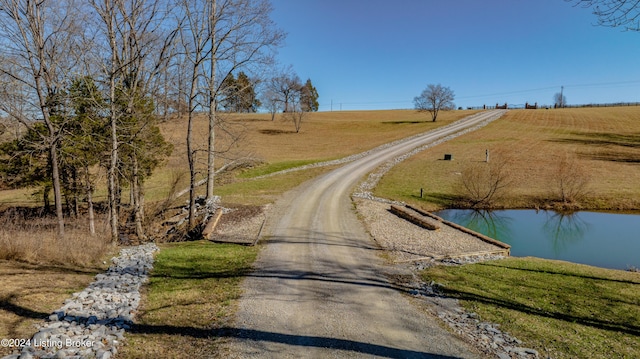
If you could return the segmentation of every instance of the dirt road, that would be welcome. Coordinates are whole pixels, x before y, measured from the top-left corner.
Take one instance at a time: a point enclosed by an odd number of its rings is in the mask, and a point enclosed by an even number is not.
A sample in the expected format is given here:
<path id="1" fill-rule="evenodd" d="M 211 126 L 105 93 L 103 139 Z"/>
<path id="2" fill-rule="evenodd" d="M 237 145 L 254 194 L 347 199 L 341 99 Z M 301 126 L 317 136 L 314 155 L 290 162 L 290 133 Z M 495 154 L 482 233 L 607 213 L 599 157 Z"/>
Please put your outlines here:
<path id="1" fill-rule="evenodd" d="M 384 264 L 380 250 L 368 235 L 354 212 L 350 197 L 353 187 L 367 174 L 386 161 L 450 134 L 475 125 L 496 114 L 495 110 L 485 112 L 374 153 L 310 181 L 283 196 L 273 207 L 264 231 L 266 243 L 256 263 L 256 269 L 244 282 L 244 294 L 241 300 L 235 327 L 228 330 L 230 338 L 223 348 L 223 355 L 231 357 L 290 358 L 366 357 L 407 358 L 421 357 L 432 358 L 476 358 L 480 356 L 465 344 L 440 327 L 436 320 L 413 304 L 406 293 L 409 289 L 390 282 L 387 274 L 397 269 Z"/>

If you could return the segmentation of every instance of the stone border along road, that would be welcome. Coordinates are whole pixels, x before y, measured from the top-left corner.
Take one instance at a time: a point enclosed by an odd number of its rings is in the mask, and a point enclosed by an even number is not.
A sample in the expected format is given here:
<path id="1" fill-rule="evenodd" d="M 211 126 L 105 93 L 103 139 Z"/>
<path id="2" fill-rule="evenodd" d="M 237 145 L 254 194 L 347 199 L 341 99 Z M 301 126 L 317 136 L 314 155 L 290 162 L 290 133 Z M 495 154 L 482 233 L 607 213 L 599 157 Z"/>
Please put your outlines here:
<path id="1" fill-rule="evenodd" d="M 146 281 L 153 264 L 153 253 L 159 249 L 155 244 L 150 243 L 133 247 L 122 248 L 118 257 L 112 258 L 112 264 L 106 273 L 97 275 L 96 280 L 81 292 L 73 294 L 72 299 L 67 299 L 62 307 L 51 314 L 47 321 L 39 325 L 39 330 L 22 348 L 19 353 L 6 356 L 1 359 L 64 358 L 87 358 L 108 359 L 117 353 L 117 347 L 124 338 L 125 330 L 130 328 L 135 313 L 140 302 L 140 287 Z"/>
<path id="2" fill-rule="evenodd" d="M 270 209 L 263 233 L 266 239 L 254 266 L 254 271 L 245 278 L 236 318 L 230 327 L 220 329 L 226 339 L 220 346 L 220 357 L 251 358 L 383 357 L 400 358 L 414 357 L 443 358 L 478 358 L 486 356 L 467 342 L 445 330 L 437 317 L 428 313 L 434 309 L 426 302 L 415 298 L 428 293 L 428 289 L 406 284 L 405 278 L 414 278 L 409 268 L 389 265 L 380 257 L 381 249 L 370 237 L 354 211 L 351 195 L 354 188 L 369 173 L 376 170 L 380 165 L 451 134 L 468 129 L 507 111 L 487 111 L 452 124 L 373 151 L 336 169 L 319 176 L 284 194 Z M 528 352 L 514 352 L 502 355 L 519 356 Z"/>

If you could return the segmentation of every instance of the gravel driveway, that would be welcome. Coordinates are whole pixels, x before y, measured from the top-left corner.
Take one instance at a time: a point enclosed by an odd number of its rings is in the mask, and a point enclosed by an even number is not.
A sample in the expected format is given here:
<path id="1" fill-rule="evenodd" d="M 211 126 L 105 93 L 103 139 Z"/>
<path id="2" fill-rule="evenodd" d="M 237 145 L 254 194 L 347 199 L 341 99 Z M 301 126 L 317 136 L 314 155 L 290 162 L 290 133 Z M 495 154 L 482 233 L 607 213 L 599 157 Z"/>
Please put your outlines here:
<path id="1" fill-rule="evenodd" d="M 381 254 L 386 253 L 371 236 L 356 214 L 350 196 L 356 184 L 382 163 L 449 135 L 478 124 L 500 112 L 488 111 L 445 127 L 377 151 L 308 182 L 284 195 L 269 211 L 263 232 L 265 245 L 255 264 L 255 270 L 243 283 L 244 294 L 240 301 L 235 325 L 229 329 L 228 341 L 223 345 L 221 354 L 226 357 L 295 358 L 356 357 L 416 358 L 479 358 L 480 354 L 446 330 L 423 308 L 407 295 L 412 289 L 389 279 L 413 275 L 389 264 Z M 390 226 L 377 217 L 367 221 L 374 237 L 383 238 L 375 233 Z M 436 240 L 426 251 L 430 253 L 448 253 L 442 242 Z M 369 212 L 366 202 L 360 209 L 362 217 L 369 218 L 380 211 Z M 460 244 L 464 247 L 477 245 L 478 241 L 473 244 Z M 376 229 L 378 221 L 383 229 Z"/>

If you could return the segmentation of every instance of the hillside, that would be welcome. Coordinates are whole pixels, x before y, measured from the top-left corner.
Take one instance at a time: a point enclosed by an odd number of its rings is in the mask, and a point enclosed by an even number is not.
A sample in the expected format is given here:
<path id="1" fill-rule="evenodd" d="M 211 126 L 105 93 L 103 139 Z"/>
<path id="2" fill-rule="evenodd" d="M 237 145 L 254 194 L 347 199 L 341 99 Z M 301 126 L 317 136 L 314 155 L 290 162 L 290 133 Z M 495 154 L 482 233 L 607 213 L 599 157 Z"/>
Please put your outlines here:
<path id="1" fill-rule="evenodd" d="M 551 202 L 560 200 L 559 180 L 584 179 L 586 186 L 570 205 L 578 208 L 608 210 L 640 210 L 640 186 L 636 185 L 640 174 L 640 107 L 612 107 L 545 110 L 511 110 L 499 120 L 482 129 L 418 154 L 392 169 L 382 180 L 377 189 L 377 195 L 409 202 L 432 209 L 451 205 L 460 191 L 456 186 L 464 168 L 470 164 L 485 161 L 485 151 L 489 150 L 491 161 L 505 161 L 512 183 L 504 197 L 495 202 L 495 206 L 509 208 L 530 208 L 554 206 Z M 453 154 L 454 161 L 442 161 L 444 153 Z M 424 199 L 419 198 L 420 187 L 425 189 Z"/>

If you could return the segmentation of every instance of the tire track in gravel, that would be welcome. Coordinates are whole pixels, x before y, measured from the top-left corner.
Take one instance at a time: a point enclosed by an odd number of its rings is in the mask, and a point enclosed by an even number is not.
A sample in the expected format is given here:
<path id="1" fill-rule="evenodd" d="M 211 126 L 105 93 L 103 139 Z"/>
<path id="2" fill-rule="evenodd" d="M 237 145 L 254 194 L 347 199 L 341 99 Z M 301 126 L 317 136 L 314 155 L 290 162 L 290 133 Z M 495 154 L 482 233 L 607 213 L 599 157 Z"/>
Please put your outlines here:
<path id="1" fill-rule="evenodd" d="M 494 116 L 502 115 L 505 111 L 487 111 L 461 120 L 452 124 L 380 149 L 306 183 L 284 195 L 272 208 L 263 233 L 268 239 L 255 264 L 255 271 L 247 277 L 243 284 L 244 294 L 240 301 L 235 326 L 221 330 L 228 339 L 222 346 L 220 353 L 226 357 L 295 358 L 356 357 L 417 358 L 478 358 L 479 354 L 440 326 L 437 320 L 413 305 L 405 294 L 411 289 L 390 283 L 384 273 L 391 270 L 379 256 L 380 250 L 371 239 L 353 211 L 350 195 L 355 185 L 367 174 L 383 163 L 448 135 L 473 127 Z"/>

